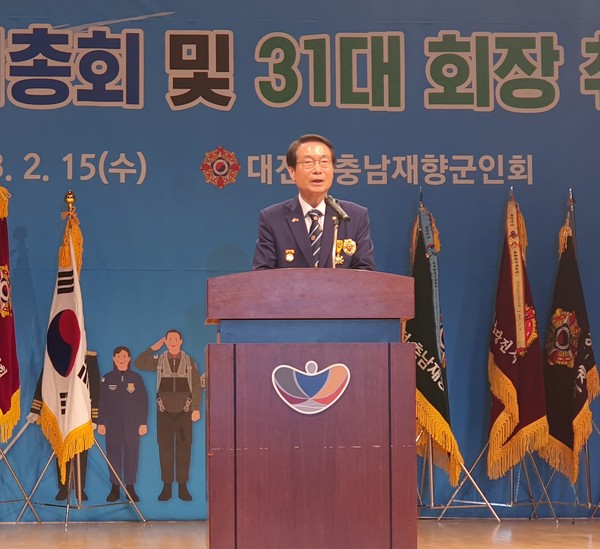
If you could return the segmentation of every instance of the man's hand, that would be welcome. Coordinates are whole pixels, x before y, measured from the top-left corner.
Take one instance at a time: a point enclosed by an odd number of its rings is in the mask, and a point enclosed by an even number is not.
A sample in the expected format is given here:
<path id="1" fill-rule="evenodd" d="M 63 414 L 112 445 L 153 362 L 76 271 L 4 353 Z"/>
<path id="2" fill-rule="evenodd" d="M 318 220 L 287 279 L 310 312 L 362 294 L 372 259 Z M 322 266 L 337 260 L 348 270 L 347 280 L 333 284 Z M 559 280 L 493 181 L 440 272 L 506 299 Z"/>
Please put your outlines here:
<path id="1" fill-rule="evenodd" d="M 32 412 L 28 414 L 26 418 L 27 422 L 32 424 L 38 422 L 40 416 L 36 413 Z"/>
<path id="2" fill-rule="evenodd" d="M 200 411 L 198 410 L 193 410 L 191 416 L 192 423 L 193 422 L 195 422 L 201 419 Z"/>
<path id="3" fill-rule="evenodd" d="M 163 337 L 150 347 L 153 351 L 157 351 L 162 348 L 165 343 L 166 339 L 167 338 Z"/>
<path id="4" fill-rule="evenodd" d="M 99 435 L 106 435 L 106 426 L 102 424 L 98 424 L 97 427 L 97 431 Z"/>
<path id="5" fill-rule="evenodd" d="M 143 436 L 147 434 L 148 430 L 147 425 L 140 425 L 138 430 L 138 434 L 141 436 Z"/>

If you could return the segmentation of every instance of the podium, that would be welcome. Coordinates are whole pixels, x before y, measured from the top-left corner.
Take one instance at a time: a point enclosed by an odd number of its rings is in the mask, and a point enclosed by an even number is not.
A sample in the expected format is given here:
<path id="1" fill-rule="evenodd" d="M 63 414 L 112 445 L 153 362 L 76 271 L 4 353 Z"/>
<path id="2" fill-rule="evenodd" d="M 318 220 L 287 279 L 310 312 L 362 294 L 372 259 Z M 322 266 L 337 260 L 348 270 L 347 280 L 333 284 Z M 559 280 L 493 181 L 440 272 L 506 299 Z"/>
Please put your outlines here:
<path id="1" fill-rule="evenodd" d="M 401 343 L 401 320 L 414 316 L 413 278 L 385 273 L 340 269 L 282 269 L 241 273 L 212 278 L 207 281 L 207 324 L 219 324 L 218 342 L 207 346 L 207 452 L 209 549 L 416 549 L 417 507 L 415 431 L 415 373 L 414 346 Z"/>

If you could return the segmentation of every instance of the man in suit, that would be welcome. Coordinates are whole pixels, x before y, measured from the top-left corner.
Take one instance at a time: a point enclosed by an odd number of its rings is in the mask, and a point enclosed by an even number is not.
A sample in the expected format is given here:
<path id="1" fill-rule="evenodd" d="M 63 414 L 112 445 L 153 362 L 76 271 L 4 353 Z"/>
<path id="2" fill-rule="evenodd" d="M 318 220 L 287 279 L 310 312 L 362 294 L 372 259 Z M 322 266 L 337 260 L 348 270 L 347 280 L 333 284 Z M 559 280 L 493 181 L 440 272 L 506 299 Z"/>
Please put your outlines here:
<path id="1" fill-rule="evenodd" d="M 270 206 L 260 212 L 258 237 L 253 260 L 253 270 L 279 268 L 324 267 L 345 268 L 374 270 L 374 251 L 371 239 L 368 212 L 366 208 L 352 202 L 339 200 L 339 204 L 349 217 L 349 221 L 341 221 L 338 214 L 324 201 L 332 184 L 336 159 L 334 147 L 328 139 L 315 133 L 302 136 L 291 144 L 287 153 L 288 172 L 298 187 L 299 194 L 290 200 Z M 337 236 L 334 250 L 334 223 L 339 223 Z"/>

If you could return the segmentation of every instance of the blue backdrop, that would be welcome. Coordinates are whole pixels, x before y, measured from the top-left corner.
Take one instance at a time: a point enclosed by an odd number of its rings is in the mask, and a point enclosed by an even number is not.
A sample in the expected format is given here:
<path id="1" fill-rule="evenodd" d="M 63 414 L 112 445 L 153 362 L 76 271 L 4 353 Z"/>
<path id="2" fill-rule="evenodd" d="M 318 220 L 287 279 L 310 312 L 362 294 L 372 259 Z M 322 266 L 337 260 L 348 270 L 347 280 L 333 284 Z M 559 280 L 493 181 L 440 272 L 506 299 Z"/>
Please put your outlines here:
<path id="1" fill-rule="evenodd" d="M 557 261 L 557 233 L 564 221 L 570 187 L 575 193 L 579 259 L 593 335 L 600 327 L 599 293 L 600 259 L 596 248 L 600 125 L 598 3 L 592 0 L 475 2 L 431 0 L 410 4 L 387 1 L 328 3 L 311 0 L 288 6 L 270 0 L 206 2 L 178 0 L 43 3 L 26 0 L 4 7 L 0 16 L 0 184 L 11 192 L 9 220 L 14 305 L 22 382 L 22 416 L 27 414 L 43 361 L 44 341 L 63 229 L 64 194 L 72 188 L 85 240 L 81 279 L 89 348 L 98 352 L 102 374 L 112 367 L 112 348 L 123 343 L 136 356 L 173 327 L 183 332 L 185 350 L 203 367 L 204 346 L 216 339 L 215 327 L 204 326 L 206 278 L 250 269 L 260 208 L 296 194 L 281 164 L 289 143 L 304 132 L 328 135 L 341 159 L 331 194 L 369 206 L 378 271 L 410 275 L 410 233 L 422 189 L 425 203 L 434 215 L 441 235 L 440 277 L 453 429 L 468 467 L 486 444 L 490 404 L 487 359 L 503 233 L 504 210 L 511 186 L 526 220 L 529 239 L 528 269 L 543 334 L 546 328 Z M 195 426 L 190 485 L 193 502 L 155 500 L 162 486 L 158 472 L 153 373 L 142 372 L 150 397 L 149 432 L 142 440 L 138 484 L 141 509 L 147 519 L 206 519 L 204 418 Z M 28 429 L 8 454 L 27 490 L 34 486 L 51 452 L 37 425 Z M 102 503 L 110 488 L 106 465 L 92 449 L 88 474 L 89 503 Z M 132 508 L 92 508 L 72 515 L 72 520 L 134 520 Z M 474 471 L 476 481 L 492 501 L 508 501 L 508 480 L 490 482 L 483 467 Z M 35 499 L 50 502 L 57 490 L 53 466 L 43 479 Z M 600 495 L 600 475 L 595 468 L 599 447 L 597 430 L 591 438 L 593 504 Z M 8 500 L 20 495 L 6 468 L 0 463 L 2 490 Z M 552 481 L 553 499 L 573 501 L 573 493 L 564 479 Z M 443 473 L 436 473 L 436 498 L 444 503 L 452 492 Z M 0 505 L 0 521 L 14 521 L 21 504 Z M 43 520 L 61 520 L 63 509 L 42 508 Z M 528 508 L 504 511 L 505 515 L 530 513 Z M 546 479 L 552 472 L 538 464 Z M 570 517 L 571 507 L 557 509 Z"/>

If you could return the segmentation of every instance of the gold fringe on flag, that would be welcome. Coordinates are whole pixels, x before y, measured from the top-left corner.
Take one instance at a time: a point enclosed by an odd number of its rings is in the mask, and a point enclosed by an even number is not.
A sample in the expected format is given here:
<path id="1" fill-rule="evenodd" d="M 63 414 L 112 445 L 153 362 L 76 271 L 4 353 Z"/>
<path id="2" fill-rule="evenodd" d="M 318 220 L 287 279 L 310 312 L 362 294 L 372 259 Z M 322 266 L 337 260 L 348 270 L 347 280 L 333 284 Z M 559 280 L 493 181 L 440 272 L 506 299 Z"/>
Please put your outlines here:
<path id="1" fill-rule="evenodd" d="M 588 398 L 590 402 L 599 396 L 600 396 L 600 379 L 597 367 L 595 364 L 594 366 L 587 374 L 587 378 Z"/>
<path id="2" fill-rule="evenodd" d="M 60 472 L 60 477 L 62 485 L 66 483 L 66 466 L 68 462 L 81 452 L 90 448 L 94 443 L 94 438 L 92 422 L 90 421 L 71 431 L 63 442 L 58 422 L 51 410 L 45 403 L 42 403 L 42 409 L 40 414 L 42 431 L 47 438 L 56 456 Z"/>
<path id="3" fill-rule="evenodd" d="M 522 429 L 513 437 L 503 445 L 499 445 L 496 440 L 490 439 L 490 446 L 488 456 L 488 476 L 493 480 L 499 479 L 503 476 L 513 467 L 522 460 L 526 453 L 547 444 L 548 440 L 548 426 L 547 419 L 545 416 L 527 425 Z M 493 463 L 489 458 L 494 457 Z"/>
<path id="4" fill-rule="evenodd" d="M 579 472 L 579 455 L 581 450 L 591 434 L 592 430 L 592 413 L 587 402 L 573 421 L 573 429 L 574 435 L 573 450 L 554 437 L 549 435 L 548 444 L 538 450 L 539 455 L 545 460 L 555 469 L 569 479 L 572 484 L 576 483 Z"/>
<path id="5" fill-rule="evenodd" d="M 546 415 L 539 419 L 520 429 L 516 435 L 511 437 L 519 421 L 519 408 L 516 390 L 508 378 L 495 363 L 492 353 L 489 354 L 488 371 L 492 393 L 503 403 L 504 409 L 497 417 L 490 431 L 488 458 L 488 476 L 493 480 L 500 478 L 506 474 L 510 469 L 522 460 L 526 452 L 537 449 L 546 444 L 549 438 L 549 429 Z"/>
<path id="6" fill-rule="evenodd" d="M 0 219 L 8 218 L 8 208 L 9 198 L 11 198 L 9 191 L 5 188 L 0 186 Z"/>
<path id="7" fill-rule="evenodd" d="M 518 423 L 519 413 L 519 407 L 517 394 L 517 390 L 511 381 L 501 369 L 495 363 L 493 354 L 489 352 L 488 369 L 488 373 L 490 384 L 492 394 L 503 404 L 504 410 L 500 416 L 508 416 L 501 422 L 504 426 L 502 430 L 502 436 L 503 440 L 508 438 Z M 494 425 L 499 422 L 497 420 Z"/>
<path id="8" fill-rule="evenodd" d="M 434 463 L 448 474 L 450 483 L 455 487 L 458 483 L 462 465 L 464 461 L 460 452 L 458 444 L 447 421 L 419 390 L 416 391 L 417 432 L 424 431 L 430 435 L 434 450 L 433 455 Z M 420 437 L 417 443 L 417 452 L 424 458 L 427 450 L 427 437 Z"/>
<path id="9" fill-rule="evenodd" d="M 579 456 L 582 449 L 588 440 L 592 432 L 592 413 L 588 403 L 587 402 L 573 421 L 574 439 L 574 443 L 573 456 Z M 578 476 L 579 459 L 574 459 L 572 483 L 574 483 Z"/>
<path id="10" fill-rule="evenodd" d="M 573 484 L 575 483 L 578 475 L 579 459 L 574 459 L 574 455 L 572 449 L 565 445 L 560 441 L 550 435 L 548 444 L 538 450 L 539 455 L 553 468 L 563 474 Z"/>
<path id="11" fill-rule="evenodd" d="M 59 266 L 63 268 L 68 268 L 71 264 L 71 258 L 69 246 L 69 234 L 73 243 L 78 275 L 81 271 L 83 251 L 83 235 L 80 227 L 80 223 L 74 206 L 70 205 L 68 211 L 62 214 L 63 219 L 67 218 L 63 240 L 59 252 Z"/>
<path id="12" fill-rule="evenodd" d="M 489 353 L 488 374 L 492 394 L 502 402 L 504 409 L 498 416 L 490 429 L 488 459 L 488 476 L 492 479 L 497 479 L 503 476 L 519 459 L 508 458 L 503 447 L 504 442 L 509 438 L 518 423 L 519 409 L 516 389 L 507 377 L 495 363 L 493 354 Z"/>
<path id="13" fill-rule="evenodd" d="M 0 442 L 5 443 L 11 437 L 13 430 L 20 418 L 20 389 L 17 389 L 11 397 L 11 405 L 9 410 L 4 414 L 0 411 Z"/>
<path id="14" fill-rule="evenodd" d="M 558 247 L 559 251 L 559 257 L 566 251 L 568 238 L 573 236 L 573 232 L 570 223 L 570 212 L 569 212 L 566 219 L 565 223 L 559 232 L 559 243 Z"/>

